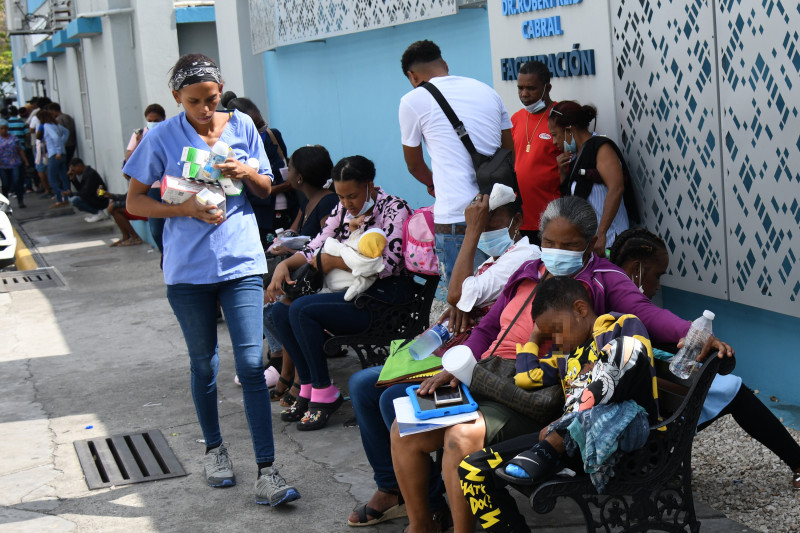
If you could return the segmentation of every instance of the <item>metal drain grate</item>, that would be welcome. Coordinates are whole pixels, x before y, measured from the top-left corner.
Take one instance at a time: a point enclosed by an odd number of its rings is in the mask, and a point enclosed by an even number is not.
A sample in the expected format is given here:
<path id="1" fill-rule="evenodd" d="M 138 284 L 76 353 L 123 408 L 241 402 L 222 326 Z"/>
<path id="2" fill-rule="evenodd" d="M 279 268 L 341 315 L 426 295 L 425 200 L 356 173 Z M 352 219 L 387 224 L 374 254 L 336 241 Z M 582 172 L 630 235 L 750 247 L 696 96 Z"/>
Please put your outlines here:
<path id="1" fill-rule="evenodd" d="M 152 430 L 141 432 L 77 441 L 74 444 L 89 490 L 112 486 L 116 486 L 183 476 L 187 475 L 159 430 Z"/>
<path id="2" fill-rule="evenodd" d="M 44 267 L 35 270 L 4 272 L 0 273 L 0 293 L 54 287 L 62 287 L 66 285 L 63 279 L 54 267 Z"/>

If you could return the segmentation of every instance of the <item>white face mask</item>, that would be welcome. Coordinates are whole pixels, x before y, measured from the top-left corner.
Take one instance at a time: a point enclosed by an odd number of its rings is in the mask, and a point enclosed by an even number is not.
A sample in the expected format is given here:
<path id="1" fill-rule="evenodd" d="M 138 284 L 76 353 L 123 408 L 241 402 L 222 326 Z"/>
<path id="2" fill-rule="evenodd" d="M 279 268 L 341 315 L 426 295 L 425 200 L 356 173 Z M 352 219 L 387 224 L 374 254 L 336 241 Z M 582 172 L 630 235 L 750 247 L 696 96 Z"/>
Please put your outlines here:
<path id="1" fill-rule="evenodd" d="M 545 109 L 546 105 L 544 101 L 544 94 L 541 99 L 536 102 L 524 107 L 530 113 L 537 113 Z"/>
<path id="2" fill-rule="evenodd" d="M 146 126 L 148 130 L 152 130 L 153 129 L 161 123 L 159 122 L 146 122 Z"/>

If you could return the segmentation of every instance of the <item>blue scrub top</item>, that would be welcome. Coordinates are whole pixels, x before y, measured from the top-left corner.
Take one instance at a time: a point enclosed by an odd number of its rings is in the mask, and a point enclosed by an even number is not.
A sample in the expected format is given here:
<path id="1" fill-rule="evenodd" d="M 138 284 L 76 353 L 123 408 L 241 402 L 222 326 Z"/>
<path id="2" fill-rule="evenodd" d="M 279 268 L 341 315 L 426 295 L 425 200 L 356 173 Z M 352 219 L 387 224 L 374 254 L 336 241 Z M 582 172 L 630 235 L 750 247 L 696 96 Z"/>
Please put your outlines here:
<path id="1" fill-rule="evenodd" d="M 268 272 L 265 257 L 260 241 L 256 220 L 246 194 L 226 197 L 226 220 L 217 226 L 190 217 L 171 217 L 166 219 L 163 237 L 163 271 L 166 284 L 209 284 Z M 204 150 L 211 149 L 181 113 L 161 123 L 144 137 L 123 168 L 124 173 L 144 184 L 150 186 L 165 175 L 181 176 L 182 166 L 180 159 L 183 148 L 189 146 Z M 255 157 L 260 161 L 259 174 L 272 176 L 270 165 L 258 132 L 250 117 L 235 110 L 219 139 L 231 147 L 239 161 L 246 162 L 248 158 Z"/>

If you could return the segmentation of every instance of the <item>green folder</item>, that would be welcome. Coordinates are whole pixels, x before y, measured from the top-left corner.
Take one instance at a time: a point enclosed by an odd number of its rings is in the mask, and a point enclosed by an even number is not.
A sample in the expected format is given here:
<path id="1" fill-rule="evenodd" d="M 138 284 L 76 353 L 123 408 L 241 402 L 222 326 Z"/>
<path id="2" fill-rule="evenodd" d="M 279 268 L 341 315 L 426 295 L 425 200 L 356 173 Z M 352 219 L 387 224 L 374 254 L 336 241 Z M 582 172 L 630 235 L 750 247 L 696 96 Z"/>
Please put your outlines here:
<path id="1" fill-rule="evenodd" d="M 408 349 L 411 342 L 404 339 L 399 339 L 391 342 L 390 349 L 390 354 L 383 366 L 377 385 L 382 386 L 387 386 L 399 383 L 418 383 L 442 370 L 441 358 L 433 355 L 421 360 L 417 360 L 412 357 Z"/>

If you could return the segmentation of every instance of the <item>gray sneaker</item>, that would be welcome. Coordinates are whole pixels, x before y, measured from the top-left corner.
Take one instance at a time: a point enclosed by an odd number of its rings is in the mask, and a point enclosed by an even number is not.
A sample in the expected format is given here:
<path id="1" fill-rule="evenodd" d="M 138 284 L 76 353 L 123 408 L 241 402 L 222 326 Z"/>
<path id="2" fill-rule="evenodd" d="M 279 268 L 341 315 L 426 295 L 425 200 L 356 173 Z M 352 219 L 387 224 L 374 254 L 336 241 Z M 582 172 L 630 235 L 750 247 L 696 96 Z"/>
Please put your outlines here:
<path id="1" fill-rule="evenodd" d="M 228 454 L 227 448 L 223 444 L 207 452 L 204 457 L 204 468 L 207 484 L 212 487 L 227 487 L 234 486 L 236 483 L 232 462 Z"/>
<path id="2" fill-rule="evenodd" d="M 295 488 L 287 484 L 275 467 L 271 466 L 260 469 L 260 475 L 255 484 L 255 491 L 256 495 L 255 500 L 256 504 L 275 506 L 294 501 L 301 497 Z"/>

